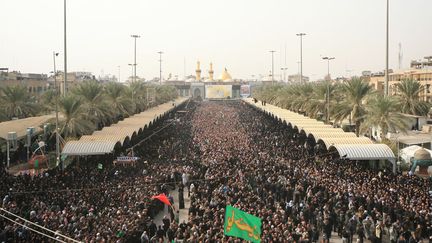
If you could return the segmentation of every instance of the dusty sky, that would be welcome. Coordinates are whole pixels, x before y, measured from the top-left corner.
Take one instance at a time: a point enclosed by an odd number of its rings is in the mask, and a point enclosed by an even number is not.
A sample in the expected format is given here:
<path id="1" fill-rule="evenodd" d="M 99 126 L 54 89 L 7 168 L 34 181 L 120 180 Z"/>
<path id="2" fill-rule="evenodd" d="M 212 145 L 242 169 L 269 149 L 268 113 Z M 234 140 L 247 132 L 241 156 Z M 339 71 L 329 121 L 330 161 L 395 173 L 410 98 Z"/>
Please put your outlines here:
<path id="1" fill-rule="evenodd" d="M 271 69 L 271 56 L 268 50 L 275 50 L 275 75 L 279 75 L 281 67 L 285 66 L 285 45 L 286 49 L 286 66 L 290 75 L 298 72 L 299 51 L 299 39 L 295 33 L 303 32 L 308 34 L 304 39 L 303 73 L 313 79 L 322 78 L 327 72 L 327 63 L 320 59 L 323 55 L 336 57 L 331 66 L 332 76 L 355 75 L 364 70 L 379 71 L 385 68 L 385 0 L 193 0 L 161 0 L 157 1 L 139 0 L 68 0 L 68 71 L 92 71 L 95 75 L 106 74 L 118 75 L 118 65 L 123 79 L 132 72 L 127 63 L 133 63 L 133 40 L 131 34 L 141 35 L 137 42 L 137 75 L 150 79 L 159 75 L 158 51 L 164 51 L 163 60 L 164 78 L 170 73 L 184 77 L 184 60 L 186 60 L 186 75 L 194 73 L 197 59 L 201 60 L 203 73 L 207 76 L 208 62 L 213 61 L 216 78 L 225 66 L 234 78 L 249 78 L 253 75 L 267 75 Z M 63 0 L 3 0 L 0 4 L 0 21 L 2 28 L 0 34 L 0 66 L 24 72 L 47 73 L 53 69 L 52 51 L 59 51 L 61 56 L 57 59 L 58 69 L 63 69 Z M 432 55 L 432 38 L 430 13 L 432 0 L 391 0 L 390 22 L 390 68 L 398 69 L 398 44 L 402 43 L 403 57 L 403 67 L 408 67 L 410 60 Z"/>

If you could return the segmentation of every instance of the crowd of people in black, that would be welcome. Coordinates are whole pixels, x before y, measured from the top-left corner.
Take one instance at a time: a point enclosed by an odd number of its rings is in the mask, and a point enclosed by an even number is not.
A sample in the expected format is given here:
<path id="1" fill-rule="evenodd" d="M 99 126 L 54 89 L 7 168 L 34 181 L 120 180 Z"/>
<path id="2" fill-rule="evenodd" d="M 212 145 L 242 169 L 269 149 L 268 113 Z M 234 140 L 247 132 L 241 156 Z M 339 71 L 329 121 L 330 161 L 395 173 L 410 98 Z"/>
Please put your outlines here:
<path id="1" fill-rule="evenodd" d="M 0 173 L 2 180 L 0 187 L 3 208 L 43 226 L 81 241 L 95 242 L 241 242 L 224 234 L 224 211 L 227 204 L 262 218 L 262 242 L 328 242 L 335 233 L 346 242 L 413 242 L 430 241 L 432 234 L 431 182 L 418 177 L 368 169 L 365 163 L 342 160 L 335 153 L 313 154 L 291 134 L 284 124 L 279 123 L 244 102 L 238 101 L 203 101 L 189 104 L 186 113 L 142 145 L 134 149 L 135 153 L 144 160 L 135 167 L 114 167 L 109 159 L 102 157 L 83 160 L 67 168 L 64 172 L 56 170 L 47 171 L 45 175 L 32 178 L 28 176 L 14 177 L 6 174 L 4 168 Z M 178 212 L 171 211 L 169 217 L 164 217 L 162 225 L 157 225 L 153 220 L 156 214 L 165 207 L 160 201 L 150 199 L 153 194 L 166 193 L 172 203 L 175 199 L 168 192 L 176 186 L 188 189 L 191 201 L 188 221 L 180 222 Z M 47 239 L 0 217 L 0 242 L 39 242 Z M 156 124 L 155 131 L 167 124 Z M 103 169 L 97 168 L 97 163 L 104 163 Z"/>

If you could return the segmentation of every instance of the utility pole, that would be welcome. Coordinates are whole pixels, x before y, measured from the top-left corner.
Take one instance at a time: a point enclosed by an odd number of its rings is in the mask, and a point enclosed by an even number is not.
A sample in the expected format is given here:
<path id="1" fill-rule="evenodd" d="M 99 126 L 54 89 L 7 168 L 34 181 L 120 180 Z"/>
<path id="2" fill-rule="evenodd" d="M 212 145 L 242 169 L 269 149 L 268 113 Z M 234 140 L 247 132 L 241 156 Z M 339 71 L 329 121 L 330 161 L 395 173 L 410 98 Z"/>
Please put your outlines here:
<path id="1" fill-rule="evenodd" d="M 300 82 L 303 83 L 303 75 L 302 60 L 302 42 L 303 36 L 307 35 L 304 33 L 297 33 L 299 34 L 295 34 L 300 37 Z"/>
<path id="2" fill-rule="evenodd" d="M 59 94 L 57 85 L 57 81 L 56 76 L 57 76 L 56 69 L 56 55 L 57 57 L 59 53 L 53 52 L 54 73 L 54 77 L 55 95 L 55 104 L 56 122 L 55 126 L 56 146 L 56 165 L 59 165 L 60 163 L 60 154 L 59 135 L 59 129 L 58 124 L 59 126 L 58 111 L 58 98 Z"/>
<path id="3" fill-rule="evenodd" d="M 134 80 L 133 76 L 134 74 L 134 64 L 129 64 L 127 65 L 131 66 L 131 75 L 132 81 L 131 82 L 135 81 Z"/>
<path id="4" fill-rule="evenodd" d="M 324 57 L 321 59 L 326 60 L 327 60 L 328 67 L 328 71 L 327 75 L 328 73 L 327 77 L 329 78 L 330 81 L 330 61 L 335 59 L 335 57 Z"/>
<path id="5" fill-rule="evenodd" d="M 387 5 L 386 10 L 387 8 L 386 25 L 386 60 L 385 79 L 385 85 L 384 90 L 385 88 L 385 94 L 383 95 L 388 96 L 389 94 L 389 79 L 388 75 L 389 69 L 389 0 L 387 0 Z"/>
<path id="6" fill-rule="evenodd" d="M 64 97 L 66 95 L 67 87 L 67 24 L 66 26 L 67 20 L 66 16 L 67 18 L 66 12 L 67 14 L 66 7 L 66 0 L 64 0 L 64 82 L 63 93 Z"/>
<path id="7" fill-rule="evenodd" d="M 162 85 L 162 56 L 163 52 L 162 51 L 158 51 L 160 52 L 156 52 L 160 55 L 159 63 L 160 61 L 160 85 Z"/>
<path id="8" fill-rule="evenodd" d="M 321 59 L 326 60 L 327 60 L 328 68 L 328 73 L 327 75 L 328 79 L 326 95 L 327 110 L 326 119 L 327 123 L 331 122 L 330 121 L 330 86 L 331 82 L 330 73 L 330 61 L 335 59 L 335 57 L 324 57 Z"/>
<path id="9" fill-rule="evenodd" d="M 271 76 L 272 80 L 271 78 L 272 82 L 272 85 L 274 85 L 274 55 L 275 51 L 273 50 L 268 51 L 271 53 L 272 60 L 271 64 L 272 68 Z"/>
<path id="10" fill-rule="evenodd" d="M 134 70 L 133 81 L 136 81 L 136 64 L 137 66 L 136 59 L 136 39 L 141 37 L 138 35 L 131 35 L 132 38 L 134 38 L 134 64 L 133 64 L 134 66 Z"/>
<path id="11" fill-rule="evenodd" d="M 281 68 L 282 73 L 283 71 L 283 82 L 287 82 L 286 79 L 286 71 L 288 68 L 287 67 L 282 67 L 284 68 Z"/>

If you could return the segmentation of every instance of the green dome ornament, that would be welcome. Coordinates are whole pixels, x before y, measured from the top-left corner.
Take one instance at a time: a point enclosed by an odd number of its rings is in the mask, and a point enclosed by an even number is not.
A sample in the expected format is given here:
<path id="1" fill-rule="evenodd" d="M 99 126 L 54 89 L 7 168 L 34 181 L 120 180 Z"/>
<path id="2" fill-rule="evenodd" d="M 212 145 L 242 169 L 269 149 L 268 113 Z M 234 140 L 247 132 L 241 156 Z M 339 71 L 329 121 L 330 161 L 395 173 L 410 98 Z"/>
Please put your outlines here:
<path id="1" fill-rule="evenodd" d="M 431 155 L 427 149 L 421 148 L 414 153 L 414 157 L 412 162 L 411 172 L 414 173 L 416 169 L 417 166 L 420 166 L 420 174 L 428 174 L 427 170 L 429 166 L 432 166 L 432 160 Z"/>

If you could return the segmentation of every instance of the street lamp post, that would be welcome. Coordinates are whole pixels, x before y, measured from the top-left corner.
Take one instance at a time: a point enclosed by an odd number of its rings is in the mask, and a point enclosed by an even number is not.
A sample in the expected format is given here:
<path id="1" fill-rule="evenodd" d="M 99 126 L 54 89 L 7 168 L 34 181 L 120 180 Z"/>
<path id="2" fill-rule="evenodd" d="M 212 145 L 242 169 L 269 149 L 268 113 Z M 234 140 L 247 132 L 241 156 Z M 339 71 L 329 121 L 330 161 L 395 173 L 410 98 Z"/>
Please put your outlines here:
<path id="1" fill-rule="evenodd" d="M 335 57 L 324 57 L 321 59 L 326 60 L 327 60 L 328 67 L 328 71 L 327 76 L 330 81 L 330 61 L 335 59 Z"/>
<path id="2" fill-rule="evenodd" d="M 133 81 L 136 81 L 136 64 L 137 66 L 136 59 L 136 39 L 141 37 L 138 35 L 131 35 L 132 38 L 134 38 L 134 65 L 133 63 L 134 70 Z"/>
<path id="3" fill-rule="evenodd" d="M 119 64 L 118 69 L 118 82 L 121 82 L 121 80 L 120 76 L 121 72 L 120 73 L 121 68 Z"/>
<path id="4" fill-rule="evenodd" d="M 67 27 L 66 22 L 67 24 L 66 5 L 66 0 L 64 0 L 64 80 L 63 95 L 66 95 L 67 87 Z"/>
<path id="5" fill-rule="evenodd" d="M 330 61 L 335 59 L 335 57 L 324 57 L 321 59 L 326 60 L 327 60 L 328 68 L 328 73 L 327 75 L 328 81 L 326 95 L 327 111 L 326 118 L 328 124 L 330 121 L 330 80 L 331 82 L 330 75 Z"/>
<path id="6" fill-rule="evenodd" d="M 156 52 L 160 55 L 159 63 L 160 61 L 160 86 L 162 83 L 162 56 L 163 52 L 162 51 L 158 51 L 160 52 Z"/>
<path id="7" fill-rule="evenodd" d="M 286 82 L 286 71 L 288 68 L 287 67 L 283 67 L 284 68 L 281 68 L 282 73 L 283 71 L 283 82 Z"/>
<path id="8" fill-rule="evenodd" d="M 53 52 L 53 56 L 54 72 L 54 79 L 55 97 L 55 104 L 56 122 L 55 128 L 56 140 L 56 165 L 59 165 L 60 159 L 60 155 L 59 136 L 59 130 L 58 123 L 59 125 L 58 112 L 58 93 L 57 82 L 56 75 L 57 77 L 56 68 L 56 55 L 57 57 L 59 53 Z"/>
<path id="9" fill-rule="evenodd" d="M 303 74 L 302 70 L 303 72 L 302 63 L 302 42 L 303 36 L 307 35 L 304 33 L 297 33 L 299 34 L 295 34 L 300 37 L 300 81 L 302 84 L 303 80 Z"/>
<path id="10" fill-rule="evenodd" d="M 389 69 L 389 0 L 387 0 L 387 4 L 386 8 L 387 10 L 386 23 L 386 61 L 385 80 L 385 96 L 388 96 L 389 94 L 389 79 L 388 75 Z"/>
<path id="11" fill-rule="evenodd" d="M 134 74 L 134 64 L 129 64 L 127 65 L 131 66 L 131 73 L 132 83 L 134 80 L 133 76 Z"/>
<path id="12" fill-rule="evenodd" d="M 271 64 L 272 62 L 271 66 L 272 64 L 272 70 L 271 75 L 272 81 L 272 85 L 274 85 L 274 52 L 276 51 L 272 50 L 268 52 L 272 53 L 271 54 L 272 60 Z"/>

